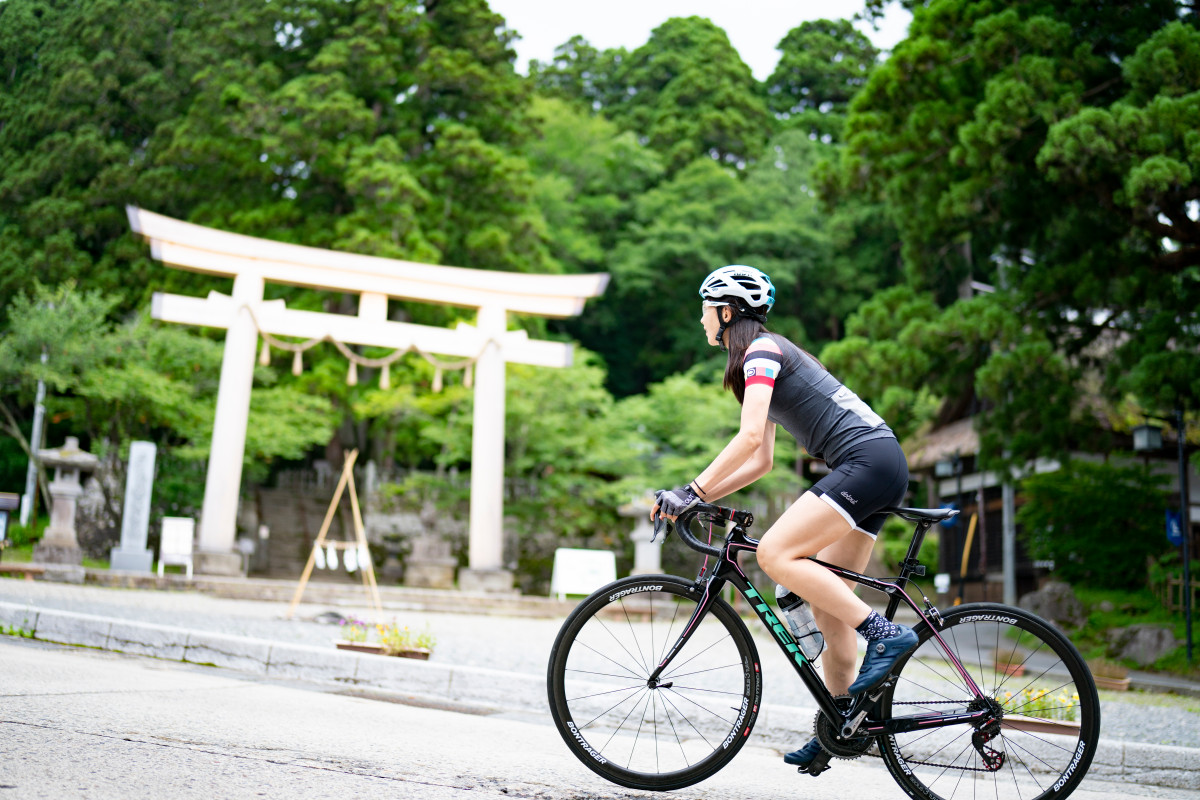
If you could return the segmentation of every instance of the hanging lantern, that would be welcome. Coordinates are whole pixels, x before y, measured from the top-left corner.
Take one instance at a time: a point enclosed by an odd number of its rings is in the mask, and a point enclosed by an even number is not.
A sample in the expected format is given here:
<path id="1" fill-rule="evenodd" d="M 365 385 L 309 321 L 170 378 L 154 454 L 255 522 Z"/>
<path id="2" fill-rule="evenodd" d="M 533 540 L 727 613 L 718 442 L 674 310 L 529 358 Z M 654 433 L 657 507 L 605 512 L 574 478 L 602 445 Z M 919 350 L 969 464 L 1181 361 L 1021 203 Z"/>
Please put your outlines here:
<path id="1" fill-rule="evenodd" d="M 468 389 L 471 389 L 473 384 L 473 363 L 469 363 L 464 370 L 463 382 L 463 386 Z"/>
<path id="2" fill-rule="evenodd" d="M 1163 445 L 1162 431 L 1161 427 L 1147 424 L 1143 424 L 1132 428 L 1133 445 L 1135 452 L 1154 452 L 1162 449 Z"/>
<path id="3" fill-rule="evenodd" d="M 390 363 L 383 363 L 380 379 L 380 387 L 382 390 L 386 390 L 390 389 Z"/>
<path id="4" fill-rule="evenodd" d="M 326 562 L 330 569 L 338 569 L 338 559 L 336 547 L 332 544 L 327 547 L 326 556 Z"/>
<path id="5" fill-rule="evenodd" d="M 317 546 L 314 550 L 314 562 L 317 569 L 326 569 L 326 563 L 323 551 Z"/>
<path id="6" fill-rule="evenodd" d="M 356 386 L 358 382 L 357 366 L 355 361 L 351 360 L 350 363 L 346 382 L 350 386 Z"/>
<path id="7" fill-rule="evenodd" d="M 269 343 L 264 339 L 259 358 L 259 364 L 262 366 L 269 366 L 271 359 Z"/>
<path id="8" fill-rule="evenodd" d="M 297 377 L 301 375 L 303 367 L 302 366 L 302 351 L 298 349 L 294 352 L 292 367 L 292 374 Z"/>
<path id="9" fill-rule="evenodd" d="M 432 392 L 441 392 L 443 388 L 443 373 L 440 366 L 435 366 L 435 370 L 433 379 L 432 388 Z"/>

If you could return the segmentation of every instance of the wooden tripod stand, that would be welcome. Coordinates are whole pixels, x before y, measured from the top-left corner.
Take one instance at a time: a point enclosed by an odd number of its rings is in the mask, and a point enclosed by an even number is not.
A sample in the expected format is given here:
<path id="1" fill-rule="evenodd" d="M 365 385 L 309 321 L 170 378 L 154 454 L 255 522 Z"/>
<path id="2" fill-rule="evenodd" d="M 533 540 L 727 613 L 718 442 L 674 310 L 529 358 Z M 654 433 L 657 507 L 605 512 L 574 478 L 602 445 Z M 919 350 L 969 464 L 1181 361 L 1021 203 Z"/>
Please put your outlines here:
<path id="1" fill-rule="evenodd" d="M 353 467 L 358 456 L 358 450 L 352 450 L 348 455 L 336 489 L 286 615 L 290 619 L 302 596 L 320 553 L 330 548 L 340 552 L 356 549 L 358 564 L 368 602 L 381 618 L 383 611 L 370 556 L 353 476 Z M 326 541 L 326 536 L 343 493 L 348 485 L 349 489 L 355 533 L 355 541 Z"/>

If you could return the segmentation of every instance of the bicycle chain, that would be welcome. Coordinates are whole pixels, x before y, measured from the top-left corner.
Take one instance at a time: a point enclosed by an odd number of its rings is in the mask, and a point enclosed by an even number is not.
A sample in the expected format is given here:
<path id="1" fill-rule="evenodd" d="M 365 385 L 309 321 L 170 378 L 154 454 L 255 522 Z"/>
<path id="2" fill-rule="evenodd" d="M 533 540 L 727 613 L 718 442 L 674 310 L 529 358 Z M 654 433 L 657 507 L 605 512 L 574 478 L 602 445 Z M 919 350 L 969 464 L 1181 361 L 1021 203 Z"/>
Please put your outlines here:
<path id="1" fill-rule="evenodd" d="M 939 764 L 933 762 L 917 761 L 904 758 L 904 763 L 921 766 L 931 766 L 936 768 L 953 769 L 963 771 L 973 771 L 989 773 L 994 772 L 985 768 L 971 767 L 956 765 Z M 908 701 L 895 701 L 891 705 L 963 705 L 963 701 L 926 701 L 922 702 Z M 877 742 L 875 752 L 870 752 L 865 754 L 878 758 L 883 758 L 881 751 L 881 745 Z"/>

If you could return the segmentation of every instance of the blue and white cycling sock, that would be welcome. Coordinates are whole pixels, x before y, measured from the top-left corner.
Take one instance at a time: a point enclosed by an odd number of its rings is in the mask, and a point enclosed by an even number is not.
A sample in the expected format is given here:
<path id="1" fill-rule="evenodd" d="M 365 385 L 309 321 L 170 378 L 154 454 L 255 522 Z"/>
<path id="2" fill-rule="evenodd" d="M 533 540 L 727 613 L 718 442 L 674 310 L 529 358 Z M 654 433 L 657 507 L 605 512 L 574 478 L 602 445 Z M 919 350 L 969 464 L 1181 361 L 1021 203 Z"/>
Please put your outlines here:
<path id="1" fill-rule="evenodd" d="M 855 630 L 869 642 L 884 639 L 891 638 L 901 633 L 901 628 L 896 624 L 888 620 L 873 610 L 868 617 Z"/>

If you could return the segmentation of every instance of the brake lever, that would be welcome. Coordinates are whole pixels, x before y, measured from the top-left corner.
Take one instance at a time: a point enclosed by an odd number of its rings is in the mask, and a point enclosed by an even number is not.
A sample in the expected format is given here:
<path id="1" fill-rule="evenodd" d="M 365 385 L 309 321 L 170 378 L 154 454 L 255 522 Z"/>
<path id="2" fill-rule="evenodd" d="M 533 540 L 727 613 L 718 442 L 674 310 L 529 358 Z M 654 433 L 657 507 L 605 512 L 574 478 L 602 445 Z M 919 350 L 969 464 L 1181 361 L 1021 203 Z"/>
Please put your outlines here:
<path id="1" fill-rule="evenodd" d="M 653 533 L 649 543 L 654 543 L 657 539 L 659 533 L 665 530 L 664 537 L 664 542 L 670 531 L 670 521 L 660 513 L 654 519 Z"/>

